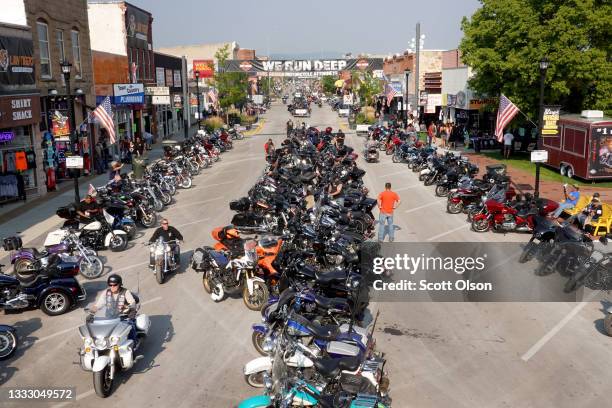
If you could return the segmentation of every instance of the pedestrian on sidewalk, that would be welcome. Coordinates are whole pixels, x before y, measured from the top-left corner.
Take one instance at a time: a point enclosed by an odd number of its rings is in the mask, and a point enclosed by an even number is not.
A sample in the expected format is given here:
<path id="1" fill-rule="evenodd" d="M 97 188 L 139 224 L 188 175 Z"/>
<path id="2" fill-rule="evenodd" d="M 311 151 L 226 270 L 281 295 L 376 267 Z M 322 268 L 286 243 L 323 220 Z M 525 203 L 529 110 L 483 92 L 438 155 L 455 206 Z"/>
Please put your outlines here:
<path id="1" fill-rule="evenodd" d="M 435 126 L 432 120 L 429 125 L 427 129 L 427 134 L 428 146 L 432 146 L 432 143 L 435 136 Z"/>
<path id="2" fill-rule="evenodd" d="M 149 132 L 145 131 L 144 133 L 144 137 L 146 150 L 152 150 L 153 138 L 153 134 Z"/>
<path id="3" fill-rule="evenodd" d="M 513 141 L 514 140 L 514 136 L 509 130 L 504 134 L 503 138 L 504 148 L 504 157 L 505 159 L 509 159 L 511 153 Z"/>
<path id="4" fill-rule="evenodd" d="M 378 207 L 380 212 L 379 217 L 378 241 L 383 243 L 385 236 L 388 232 L 389 242 L 394 242 L 394 232 L 393 215 L 394 211 L 401 203 L 399 195 L 395 192 L 391 190 L 391 183 L 387 182 L 385 185 L 385 191 L 381 192 L 378 197 Z"/>
<path id="5" fill-rule="evenodd" d="M 564 184 L 563 188 L 564 200 L 559 203 L 559 207 L 554 212 L 551 216 L 555 219 L 560 217 L 563 211 L 567 209 L 571 209 L 575 207 L 580 197 L 579 187 L 572 185 L 573 191 L 567 193 L 567 184 Z"/>

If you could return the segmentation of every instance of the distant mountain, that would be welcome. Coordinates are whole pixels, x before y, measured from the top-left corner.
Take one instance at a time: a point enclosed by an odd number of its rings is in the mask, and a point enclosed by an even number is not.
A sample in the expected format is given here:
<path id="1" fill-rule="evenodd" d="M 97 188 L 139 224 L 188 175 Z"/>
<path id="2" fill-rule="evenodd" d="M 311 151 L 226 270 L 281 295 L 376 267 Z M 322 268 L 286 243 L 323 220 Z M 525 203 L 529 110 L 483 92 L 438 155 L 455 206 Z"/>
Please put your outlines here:
<path id="1" fill-rule="evenodd" d="M 302 59 L 306 60 L 311 59 L 332 59 L 339 58 L 343 57 L 343 53 L 335 51 L 320 51 L 318 52 L 289 53 L 271 53 L 270 55 L 271 59 L 282 59 L 297 60 Z"/>

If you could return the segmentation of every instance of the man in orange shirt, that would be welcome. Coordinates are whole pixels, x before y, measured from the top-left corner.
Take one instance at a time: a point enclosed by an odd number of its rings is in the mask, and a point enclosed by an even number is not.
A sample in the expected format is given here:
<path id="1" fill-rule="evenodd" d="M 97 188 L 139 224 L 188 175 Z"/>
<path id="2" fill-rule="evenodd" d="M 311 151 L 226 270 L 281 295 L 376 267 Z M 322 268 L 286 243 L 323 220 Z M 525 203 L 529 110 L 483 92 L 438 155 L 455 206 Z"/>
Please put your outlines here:
<path id="1" fill-rule="evenodd" d="M 394 242 L 394 235 L 393 212 L 400 204 L 400 199 L 398 194 L 391 190 L 391 183 L 387 182 L 385 185 L 385 191 L 381 192 L 378 197 L 378 207 L 380 212 L 379 219 L 379 225 L 378 238 L 379 242 L 384 241 L 384 237 L 388 232 L 389 238 L 389 242 Z"/>

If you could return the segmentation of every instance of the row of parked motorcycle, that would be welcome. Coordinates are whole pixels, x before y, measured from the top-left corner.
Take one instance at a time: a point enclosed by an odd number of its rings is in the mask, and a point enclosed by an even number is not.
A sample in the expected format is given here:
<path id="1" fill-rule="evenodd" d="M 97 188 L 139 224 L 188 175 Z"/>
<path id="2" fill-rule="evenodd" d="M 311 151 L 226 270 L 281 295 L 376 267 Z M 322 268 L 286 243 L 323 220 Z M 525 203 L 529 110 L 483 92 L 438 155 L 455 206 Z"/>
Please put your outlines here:
<path id="1" fill-rule="evenodd" d="M 23 247 L 22 239 L 18 236 L 3 238 L 3 249 L 10 253 L 11 268 L 0 264 L 0 310 L 15 311 L 39 307 L 45 314 L 53 316 L 65 313 L 86 298 L 86 291 L 76 278 L 79 274 L 86 279 L 96 279 L 104 273 L 104 262 L 98 251 L 108 249 L 115 252 L 125 250 L 129 241 L 135 237 L 138 227 L 150 228 L 157 226 L 158 213 L 173 203 L 177 189 L 187 189 L 191 187 L 193 177 L 220 159 L 220 154 L 232 148 L 232 140 L 244 138 L 241 133 L 233 129 L 228 132 L 218 132 L 208 135 L 201 131 L 193 137 L 181 143 L 170 141 L 164 143 L 164 157 L 146 168 L 142 177 L 137 179 L 126 174 L 98 188 L 91 187 L 87 198 L 79 204 L 60 207 L 55 214 L 65 220 L 60 228 L 49 233 L 45 239 L 43 248 Z M 0 359 L 6 359 L 13 354 L 17 346 L 17 333 L 9 326 L 0 326 Z M 161 263 L 156 261 L 153 268 L 158 283 L 163 283 L 165 275 L 178 268 L 177 264 Z M 151 256 L 161 255 L 165 259 L 165 242 L 160 253 L 157 242 L 151 245 Z"/>
<path id="2" fill-rule="evenodd" d="M 392 156 L 393 162 L 406 164 L 426 186 L 435 186 L 435 196 L 447 198 L 446 212 L 453 214 L 465 213 L 475 232 L 495 231 L 504 233 L 511 232 L 528 233 L 532 235 L 521 254 L 519 262 L 526 263 L 532 260 L 538 261 L 534 271 L 537 276 L 545 276 L 556 272 L 567 279 L 562 291 L 570 293 L 584 286 L 594 290 L 612 290 L 612 266 L 610 253 L 596 247 L 591 237 L 576 225 L 573 216 L 561 223 L 550 217 L 558 207 L 557 202 L 544 198 L 535 198 L 529 194 L 519 195 L 513 186 L 504 165 L 488 165 L 482 178 L 478 178 L 479 168 L 465 157 L 457 156 L 452 153 L 438 154 L 435 148 L 418 143 L 412 135 L 402 135 L 397 131 L 372 127 L 370 131 L 370 143 L 378 146 Z M 600 237 L 599 242 L 607 245 L 608 237 Z M 612 319 L 608 327 L 612 336 Z"/>
<path id="3" fill-rule="evenodd" d="M 355 165 L 356 155 L 349 146 L 337 147 L 329 143 L 319 150 L 307 143 L 297 131 L 283 143 L 258 181 L 249 191 L 248 196 L 230 202 L 230 209 L 236 212 L 231 224 L 211 231 L 216 245 L 195 250 L 191 260 L 191 267 L 202 276 L 204 289 L 214 301 L 221 301 L 227 294 L 240 293 L 246 306 L 261 313 L 261 323 L 252 325 L 252 342 L 255 349 L 262 356 L 246 363 L 243 372 L 246 382 L 253 387 L 265 389 L 262 395 L 246 399 L 239 404 L 239 408 L 312 406 L 323 407 L 390 407 L 389 381 L 386 375 L 384 354 L 376 350 L 374 336 L 376 321 L 368 310 L 367 275 L 360 265 L 361 255 L 374 228 L 374 220 L 371 210 L 377 201 L 370 198 L 361 178 L 366 173 Z M 329 196 L 329 186 L 333 180 L 342 180 L 344 188 L 341 196 Z"/>

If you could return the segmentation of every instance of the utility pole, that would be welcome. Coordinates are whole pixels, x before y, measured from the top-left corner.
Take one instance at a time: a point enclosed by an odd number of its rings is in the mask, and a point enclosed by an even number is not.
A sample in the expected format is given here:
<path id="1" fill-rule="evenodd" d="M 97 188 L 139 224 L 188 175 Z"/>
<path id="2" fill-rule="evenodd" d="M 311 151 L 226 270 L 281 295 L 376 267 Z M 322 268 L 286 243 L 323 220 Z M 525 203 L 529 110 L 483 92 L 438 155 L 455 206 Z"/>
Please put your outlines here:
<path id="1" fill-rule="evenodd" d="M 186 57 L 182 55 L 182 73 L 183 77 L 182 81 L 183 89 L 183 119 L 184 135 L 185 139 L 189 139 L 189 133 L 191 125 L 190 120 L 190 108 L 191 110 L 190 100 L 189 81 L 190 79 L 187 74 L 187 66 Z"/>
<path id="2" fill-rule="evenodd" d="M 417 22 L 416 27 L 416 31 L 415 54 L 415 91 L 416 101 L 417 115 L 417 119 L 420 115 L 420 111 L 419 106 L 420 102 L 419 79 L 420 75 L 419 73 L 420 51 L 420 22 Z"/>

